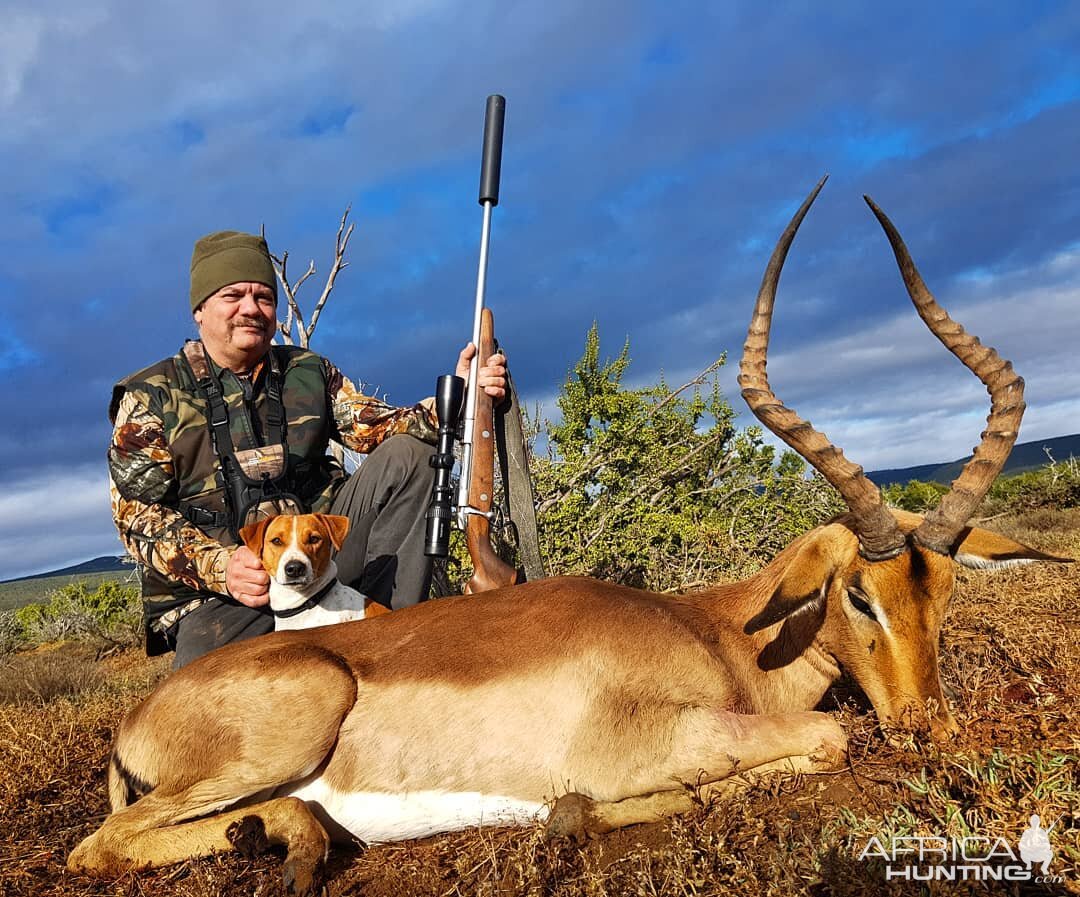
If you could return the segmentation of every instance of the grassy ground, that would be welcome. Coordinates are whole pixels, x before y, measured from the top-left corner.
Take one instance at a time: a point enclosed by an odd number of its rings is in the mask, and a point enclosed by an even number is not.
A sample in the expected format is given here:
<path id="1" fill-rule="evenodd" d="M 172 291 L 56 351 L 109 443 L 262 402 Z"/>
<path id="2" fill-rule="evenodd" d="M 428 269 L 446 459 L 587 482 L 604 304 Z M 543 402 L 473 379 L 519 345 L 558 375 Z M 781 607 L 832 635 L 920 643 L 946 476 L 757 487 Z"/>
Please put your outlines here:
<path id="1" fill-rule="evenodd" d="M 943 634 L 943 671 L 963 731 L 947 746 L 885 743 L 862 702 L 841 684 L 825 698 L 851 735 L 850 769 L 832 776 L 770 779 L 741 798 L 710 806 L 668 824 L 633 827 L 583 845 L 547 843 L 539 830 L 477 830 L 397 845 L 335 851 L 328 870 L 328 892 L 332 895 L 577 895 L 741 895 L 1080 894 L 1080 570 L 1080 563 L 1069 567 L 1029 566 L 995 573 L 964 571 Z M 247 860 L 229 855 L 104 882 L 70 875 L 62 868 L 66 855 L 106 814 L 105 763 L 113 729 L 124 714 L 167 670 L 167 662 L 126 653 L 99 660 L 84 648 L 65 646 L 7 659 L 0 676 L 0 895 L 201 897 L 281 894 L 278 854 Z M 1063 881 L 1049 886 L 886 884 L 880 861 L 857 859 L 868 838 L 911 834 L 1004 837 L 1014 848 L 1032 812 L 1057 823 L 1051 836 L 1056 855 L 1050 871 Z M 996 528 L 1048 551 L 1080 558 L 1080 512 L 1044 511 L 992 522 Z"/>

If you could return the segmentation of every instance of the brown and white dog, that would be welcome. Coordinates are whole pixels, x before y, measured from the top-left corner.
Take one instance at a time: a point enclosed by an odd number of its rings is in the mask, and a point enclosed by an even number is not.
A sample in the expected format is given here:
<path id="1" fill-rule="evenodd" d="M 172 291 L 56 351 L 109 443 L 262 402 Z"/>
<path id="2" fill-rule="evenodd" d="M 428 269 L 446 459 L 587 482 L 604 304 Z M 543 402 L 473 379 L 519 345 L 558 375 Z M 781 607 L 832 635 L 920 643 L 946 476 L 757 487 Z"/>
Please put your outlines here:
<path id="1" fill-rule="evenodd" d="M 337 567 L 330 554 L 342 545 L 349 528 L 348 517 L 323 514 L 283 515 L 265 519 L 241 529 L 240 536 L 246 546 L 259 557 L 271 580 L 269 596 L 276 630 L 304 629 L 356 620 L 388 612 L 387 608 L 337 580 Z"/>

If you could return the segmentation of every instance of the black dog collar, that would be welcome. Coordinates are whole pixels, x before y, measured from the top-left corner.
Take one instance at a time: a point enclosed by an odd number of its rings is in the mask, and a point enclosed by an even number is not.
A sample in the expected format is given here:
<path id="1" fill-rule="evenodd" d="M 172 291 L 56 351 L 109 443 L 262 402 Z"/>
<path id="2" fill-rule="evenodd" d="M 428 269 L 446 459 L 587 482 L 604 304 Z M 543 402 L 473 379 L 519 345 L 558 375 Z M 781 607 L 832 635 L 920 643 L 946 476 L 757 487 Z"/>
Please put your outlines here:
<path id="1" fill-rule="evenodd" d="M 337 578 L 334 578 L 325 586 L 314 595 L 298 606 L 280 611 L 272 609 L 272 614 L 278 618 L 288 618 L 297 615 L 318 605 L 322 600 L 338 583 Z"/>

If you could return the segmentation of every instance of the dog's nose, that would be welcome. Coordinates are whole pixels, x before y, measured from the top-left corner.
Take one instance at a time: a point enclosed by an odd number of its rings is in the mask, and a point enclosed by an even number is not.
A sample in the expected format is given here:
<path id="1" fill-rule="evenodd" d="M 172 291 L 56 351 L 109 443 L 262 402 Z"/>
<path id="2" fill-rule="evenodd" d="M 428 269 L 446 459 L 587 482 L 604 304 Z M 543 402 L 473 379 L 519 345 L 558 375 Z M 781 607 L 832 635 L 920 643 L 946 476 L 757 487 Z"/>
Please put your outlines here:
<path id="1" fill-rule="evenodd" d="M 300 561 L 294 560 L 286 563 L 284 569 L 287 576 L 291 578 L 303 575 L 306 571 L 306 566 Z"/>

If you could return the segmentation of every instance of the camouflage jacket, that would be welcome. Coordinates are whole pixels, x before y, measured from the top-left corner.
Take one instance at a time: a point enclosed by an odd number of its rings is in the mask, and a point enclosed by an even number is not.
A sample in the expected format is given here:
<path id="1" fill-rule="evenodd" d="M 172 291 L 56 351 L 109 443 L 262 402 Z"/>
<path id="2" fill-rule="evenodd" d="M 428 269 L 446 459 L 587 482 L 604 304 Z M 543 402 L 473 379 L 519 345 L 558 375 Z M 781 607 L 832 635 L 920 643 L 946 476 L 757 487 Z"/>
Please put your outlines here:
<path id="1" fill-rule="evenodd" d="M 183 352 L 123 379 L 114 388 L 109 415 L 115 427 L 108 453 L 113 518 L 125 547 L 145 568 L 143 598 L 160 603 L 163 610 L 216 594 L 225 594 L 225 568 L 236 545 L 228 529 L 193 525 L 181 511 L 185 506 L 223 511 L 225 498 L 208 428 L 206 403 L 198 391 Z M 437 423 L 429 401 L 402 409 L 361 393 L 328 360 L 299 347 L 274 346 L 282 371 L 282 393 L 289 472 L 293 490 L 310 510 L 326 510 L 346 474 L 326 451 L 330 439 L 365 454 L 391 435 L 405 432 L 434 443 Z M 264 359 L 250 378 L 240 378 L 214 364 L 222 385 L 235 450 L 256 448 L 266 430 L 267 403 L 265 385 L 268 365 Z"/>

